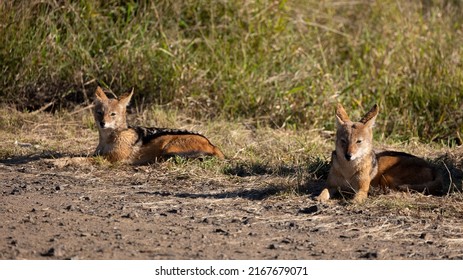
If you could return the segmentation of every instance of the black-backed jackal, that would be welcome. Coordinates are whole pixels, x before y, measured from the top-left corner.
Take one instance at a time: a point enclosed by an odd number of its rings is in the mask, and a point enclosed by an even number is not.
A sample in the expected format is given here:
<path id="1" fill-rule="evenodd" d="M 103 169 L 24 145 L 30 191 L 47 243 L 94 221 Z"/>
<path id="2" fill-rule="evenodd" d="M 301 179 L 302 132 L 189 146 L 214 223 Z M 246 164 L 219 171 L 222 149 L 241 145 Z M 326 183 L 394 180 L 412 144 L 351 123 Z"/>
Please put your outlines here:
<path id="1" fill-rule="evenodd" d="M 343 189 L 355 190 L 354 202 L 361 203 L 367 198 L 370 186 L 403 190 L 412 190 L 434 194 L 440 193 L 442 186 L 442 176 L 437 170 L 423 159 L 406 153 L 387 151 L 377 153 L 373 152 L 373 134 L 372 129 L 379 110 L 378 106 L 374 105 L 368 113 L 358 122 L 352 122 L 349 118 L 343 107 L 339 104 L 336 111 L 336 120 L 337 126 L 335 150 L 332 154 L 331 165 L 326 185 L 317 199 L 322 202 L 326 201 L 334 194 Z"/>
<path id="2" fill-rule="evenodd" d="M 153 162 L 158 160 L 176 156 L 191 158 L 195 158 L 207 156 L 213 156 L 223 159 L 224 157 L 223 153 L 209 141 L 206 137 L 196 133 L 184 130 L 160 128 L 132 127 L 127 125 L 126 116 L 126 107 L 129 103 L 134 91 L 117 99 L 108 98 L 102 89 L 98 87 L 95 93 L 95 98 L 94 117 L 99 133 L 99 142 L 94 155 L 100 155 L 112 162 L 126 162 L 136 164 L 141 164 Z"/>

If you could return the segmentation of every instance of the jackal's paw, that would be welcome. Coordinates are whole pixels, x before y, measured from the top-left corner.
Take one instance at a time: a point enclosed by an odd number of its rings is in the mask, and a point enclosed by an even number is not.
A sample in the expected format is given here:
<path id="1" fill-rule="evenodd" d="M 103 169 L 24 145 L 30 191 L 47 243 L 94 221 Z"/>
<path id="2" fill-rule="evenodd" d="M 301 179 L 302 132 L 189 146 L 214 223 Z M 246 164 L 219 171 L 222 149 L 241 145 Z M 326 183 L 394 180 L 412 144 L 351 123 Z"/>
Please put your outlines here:
<path id="1" fill-rule="evenodd" d="M 366 201 L 367 197 L 367 193 L 363 192 L 359 192 L 354 196 L 353 201 L 354 203 L 359 204 L 364 203 Z"/>
<path id="2" fill-rule="evenodd" d="M 90 164 L 90 162 L 89 158 L 83 157 L 62 157 L 64 158 L 52 159 L 48 159 L 44 161 L 51 164 L 55 167 L 58 168 L 63 168 L 67 166 L 74 166 L 78 167 L 85 166 Z"/>
<path id="3" fill-rule="evenodd" d="M 316 199 L 317 199 L 318 202 L 327 202 L 330 198 L 330 194 L 328 189 L 326 188 L 325 188 Z"/>

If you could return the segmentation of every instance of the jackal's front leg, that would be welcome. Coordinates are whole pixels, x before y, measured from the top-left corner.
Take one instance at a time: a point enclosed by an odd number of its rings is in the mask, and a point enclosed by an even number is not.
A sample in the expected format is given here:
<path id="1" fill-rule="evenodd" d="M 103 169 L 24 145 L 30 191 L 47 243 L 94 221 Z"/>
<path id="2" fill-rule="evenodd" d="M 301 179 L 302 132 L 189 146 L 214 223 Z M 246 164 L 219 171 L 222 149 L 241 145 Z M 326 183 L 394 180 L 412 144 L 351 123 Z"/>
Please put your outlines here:
<path id="1" fill-rule="evenodd" d="M 340 176 L 333 168 L 331 168 L 326 181 L 326 185 L 323 189 L 321 193 L 317 196 L 317 201 L 320 202 L 327 202 L 334 195 L 339 191 L 338 183 L 339 182 L 335 179 Z"/>
<path id="2" fill-rule="evenodd" d="M 326 185 L 322 191 L 318 196 L 316 199 L 320 202 L 325 202 L 329 200 L 333 195 L 337 193 L 338 189 L 337 183 L 335 179 L 334 179 L 337 175 L 336 173 L 335 175 L 333 170 L 330 170 L 326 184 Z"/>
<path id="3" fill-rule="evenodd" d="M 364 175 L 366 176 L 360 176 L 357 183 L 358 187 L 358 190 L 354 197 L 353 202 L 356 203 L 364 203 L 367 198 L 370 185 L 370 176 Z"/>

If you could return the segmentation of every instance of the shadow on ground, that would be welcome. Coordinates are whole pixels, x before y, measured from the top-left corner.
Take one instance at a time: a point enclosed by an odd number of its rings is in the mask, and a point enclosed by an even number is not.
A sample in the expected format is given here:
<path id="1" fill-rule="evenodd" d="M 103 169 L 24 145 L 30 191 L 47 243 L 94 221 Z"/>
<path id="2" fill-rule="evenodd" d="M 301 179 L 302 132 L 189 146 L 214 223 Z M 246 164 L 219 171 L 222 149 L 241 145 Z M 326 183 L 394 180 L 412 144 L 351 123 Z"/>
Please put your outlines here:
<path id="1" fill-rule="evenodd" d="M 42 159 L 53 159 L 62 158 L 68 156 L 78 156 L 76 155 L 68 155 L 52 151 L 44 151 L 38 154 L 37 153 L 26 155 L 10 157 L 5 159 L 0 159 L 0 163 L 7 165 L 15 165 L 26 164 L 32 162 L 38 161 Z"/>
<path id="2" fill-rule="evenodd" d="M 158 196 L 172 196 L 180 198 L 194 198 L 192 199 L 201 198 L 221 199 L 232 198 L 242 198 L 252 200 L 262 200 L 268 197 L 276 195 L 281 194 L 288 191 L 287 187 L 279 185 L 269 185 L 265 187 L 257 189 L 243 189 L 235 191 L 228 191 L 220 193 L 189 193 L 185 192 L 181 193 L 176 193 L 163 191 L 147 192 L 143 191 L 141 192 L 137 192 L 137 194 L 151 195 Z"/>

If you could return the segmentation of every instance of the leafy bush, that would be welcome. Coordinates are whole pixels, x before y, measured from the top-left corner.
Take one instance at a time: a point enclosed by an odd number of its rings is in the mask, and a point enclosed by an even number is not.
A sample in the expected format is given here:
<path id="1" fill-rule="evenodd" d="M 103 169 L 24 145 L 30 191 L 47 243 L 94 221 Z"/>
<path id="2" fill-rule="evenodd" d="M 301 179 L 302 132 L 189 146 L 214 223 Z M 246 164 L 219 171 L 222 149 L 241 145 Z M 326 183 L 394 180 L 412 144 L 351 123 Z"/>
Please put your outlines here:
<path id="1" fill-rule="evenodd" d="M 402 138 L 419 137 L 426 141 L 461 142 L 463 131 L 463 70 L 462 66 L 463 44 L 463 15 L 459 1 L 430 0 L 414 1 L 339 1 L 201 0 L 167 1 L 42 0 L 38 1 L 0 1 L 0 72 L 0 92 L 3 101 L 34 110 L 50 102 L 56 109 L 67 103 L 89 101 L 98 81 L 118 94 L 135 87 L 138 106 L 153 103 L 180 110 L 193 117 L 203 119 L 218 117 L 230 119 L 251 119 L 262 125 L 334 129 L 333 113 L 336 102 L 342 102 L 355 118 L 375 103 L 379 103 L 381 110 L 376 134 Z"/>

